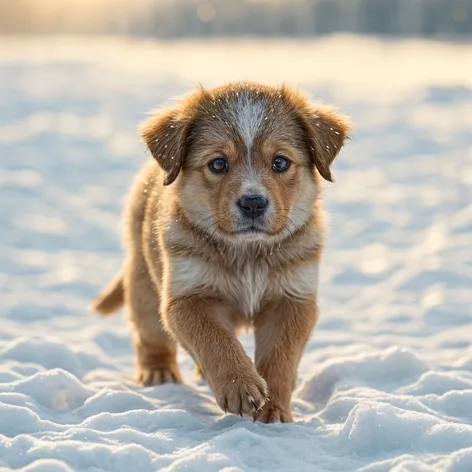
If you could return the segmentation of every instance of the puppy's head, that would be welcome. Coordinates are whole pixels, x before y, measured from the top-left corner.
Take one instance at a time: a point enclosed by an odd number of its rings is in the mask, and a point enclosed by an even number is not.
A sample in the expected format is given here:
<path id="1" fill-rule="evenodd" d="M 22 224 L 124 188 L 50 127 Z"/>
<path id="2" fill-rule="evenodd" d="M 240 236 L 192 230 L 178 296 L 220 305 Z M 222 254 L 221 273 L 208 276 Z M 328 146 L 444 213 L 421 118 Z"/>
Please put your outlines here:
<path id="1" fill-rule="evenodd" d="M 184 99 L 175 107 L 156 113 L 143 123 L 142 135 L 152 154 L 165 173 L 164 185 L 174 184 L 179 203 L 190 222 L 208 234 L 237 241 L 258 240 L 274 241 L 294 233 L 310 219 L 319 190 L 319 175 L 332 182 L 330 166 L 342 147 L 349 129 L 348 122 L 331 108 L 312 104 L 303 96 L 285 86 L 274 88 L 252 83 L 236 83 L 209 90 L 201 89 Z"/>

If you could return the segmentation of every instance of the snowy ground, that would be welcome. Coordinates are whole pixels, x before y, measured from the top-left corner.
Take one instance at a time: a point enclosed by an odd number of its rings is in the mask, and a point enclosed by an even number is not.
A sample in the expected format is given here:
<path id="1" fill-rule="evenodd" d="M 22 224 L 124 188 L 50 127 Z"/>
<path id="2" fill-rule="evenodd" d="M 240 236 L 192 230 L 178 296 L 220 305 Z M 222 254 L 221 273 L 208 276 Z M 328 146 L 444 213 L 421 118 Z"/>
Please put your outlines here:
<path id="1" fill-rule="evenodd" d="M 472 471 L 472 47 L 418 42 L 384 43 L 356 38 L 335 38 L 319 42 L 172 44 L 39 40 L 34 43 L 1 39 L 0 58 L 0 470 L 57 471 L 285 471 Z M 132 175 L 146 158 L 134 127 L 149 109 L 201 82 L 210 85 L 234 78 L 261 79 L 272 83 L 284 80 L 304 87 L 316 98 L 336 103 L 353 118 L 354 134 L 335 166 L 336 183 L 326 189 L 326 206 L 331 215 L 330 234 L 322 265 L 321 318 L 301 364 L 298 387 L 293 401 L 296 423 L 288 425 L 264 425 L 220 413 L 205 383 L 196 384 L 188 357 L 181 355 L 187 385 L 140 388 L 132 382 L 134 358 L 124 315 L 101 320 L 89 312 L 86 305 L 121 265 L 119 214 Z M 244 345 L 251 350 L 253 340 L 246 335 Z"/>

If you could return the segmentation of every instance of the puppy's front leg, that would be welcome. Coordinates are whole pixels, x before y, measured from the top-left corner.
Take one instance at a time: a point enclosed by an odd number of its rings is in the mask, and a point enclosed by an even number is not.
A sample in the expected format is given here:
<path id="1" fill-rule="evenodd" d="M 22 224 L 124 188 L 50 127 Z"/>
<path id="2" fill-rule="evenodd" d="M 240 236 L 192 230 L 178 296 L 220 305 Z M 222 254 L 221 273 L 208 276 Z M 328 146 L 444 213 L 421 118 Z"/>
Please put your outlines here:
<path id="1" fill-rule="evenodd" d="M 167 327 L 200 367 L 212 390 L 219 406 L 226 412 L 242 415 L 250 415 L 262 408 L 267 398 L 267 388 L 266 383 L 256 370 L 254 365 L 237 339 L 229 322 L 230 308 L 225 302 L 217 300 L 210 300 L 199 297 L 184 297 L 170 300 L 163 308 L 163 319 Z"/>
<path id="2" fill-rule="evenodd" d="M 316 298 L 307 300 L 283 299 L 266 307 L 255 319 L 255 339 L 256 347 L 255 358 L 257 370 L 267 382 L 270 400 L 264 407 L 253 416 L 255 420 L 267 423 L 278 422 L 292 422 L 292 417 L 290 407 L 291 395 L 295 385 L 298 365 L 306 343 L 316 322 L 317 316 L 317 309 Z"/>

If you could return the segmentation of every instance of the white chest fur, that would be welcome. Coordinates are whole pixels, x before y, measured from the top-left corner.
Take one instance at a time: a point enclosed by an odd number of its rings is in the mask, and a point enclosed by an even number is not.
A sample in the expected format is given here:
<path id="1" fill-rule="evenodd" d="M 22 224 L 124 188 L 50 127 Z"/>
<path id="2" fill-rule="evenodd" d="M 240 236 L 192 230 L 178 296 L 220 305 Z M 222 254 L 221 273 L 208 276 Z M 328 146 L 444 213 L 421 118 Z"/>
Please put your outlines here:
<path id="1" fill-rule="evenodd" d="M 304 263 L 291 267 L 283 272 L 272 273 L 267 263 L 248 263 L 241 266 L 236 271 L 223 271 L 198 259 L 179 257 L 175 257 L 169 266 L 170 287 L 172 296 L 177 297 L 197 294 L 203 291 L 215 291 L 231 300 L 234 304 L 238 305 L 244 315 L 250 317 L 257 313 L 263 300 L 273 297 L 287 296 L 299 298 L 309 298 L 316 293 L 318 280 L 318 263 L 314 261 Z"/>
<path id="2" fill-rule="evenodd" d="M 269 271 L 267 265 L 255 264 L 247 264 L 238 271 L 237 275 L 230 278 L 229 282 L 232 286 L 232 290 L 236 299 L 241 306 L 243 313 L 247 316 L 252 316 L 258 311 L 261 302 L 266 295 L 270 288 L 269 286 L 270 282 Z"/>

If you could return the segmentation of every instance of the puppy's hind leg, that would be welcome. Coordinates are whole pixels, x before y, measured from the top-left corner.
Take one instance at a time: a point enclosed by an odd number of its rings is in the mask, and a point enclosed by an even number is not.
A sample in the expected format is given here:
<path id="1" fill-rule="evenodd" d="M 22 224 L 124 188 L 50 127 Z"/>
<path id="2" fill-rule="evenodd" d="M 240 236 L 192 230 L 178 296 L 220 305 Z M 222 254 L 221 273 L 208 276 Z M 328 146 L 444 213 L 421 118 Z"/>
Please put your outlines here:
<path id="1" fill-rule="evenodd" d="M 137 253 L 131 255 L 125 275 L 125 290 L 126 302 L 133 331 L 133 341 L 137 356 L 137 381 L 147 386 L 161 384 L 167 382 L 181 383 L 181 377 L 177 362 L 177 345 L 164 329 L 160 317 L 159 308 L 160 300 L 159 294 L 149 274 L 142 252 L 138 250 Z"/>

